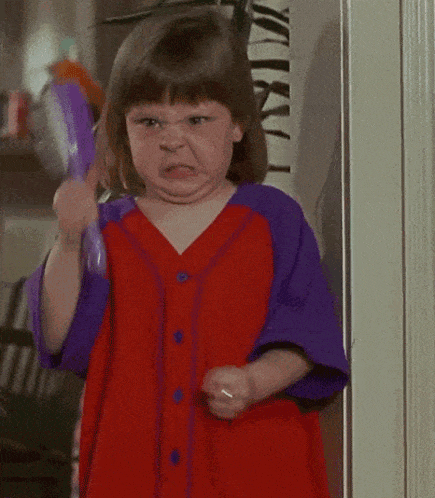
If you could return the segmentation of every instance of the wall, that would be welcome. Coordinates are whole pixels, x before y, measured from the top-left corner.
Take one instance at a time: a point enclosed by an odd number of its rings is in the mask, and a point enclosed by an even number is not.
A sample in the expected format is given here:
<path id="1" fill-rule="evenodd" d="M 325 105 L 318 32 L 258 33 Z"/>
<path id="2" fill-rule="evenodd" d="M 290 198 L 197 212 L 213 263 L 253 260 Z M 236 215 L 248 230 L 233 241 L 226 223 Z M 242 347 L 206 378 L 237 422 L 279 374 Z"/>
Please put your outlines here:
<path id="1" fill-rule="evenodd" d="M 320 243 L 322 243 L 320 220 L 316 217 L 316 205 L 327 177 L 333 156 L 341 110 L 341 76 L 340 61 L 341 53 L 340 30 L 340 4 L 338 0 L 324 0 L 320 2 L 313 0 L 296 0 L 290 2 L 291 36 L 291 64 L 290 68 L 291 90 L 291 117 L 290 132 L 292 137 L 290 155 L 292 167 L 289 190 L 301 204 L 310 223 L 315 231 Z M 341 187 L 337 184 L 337 195 L 341 196 Z"/>
<path id="2" fill-rule="evenodd" d="M 0 229 L 1 237 L 0 280 L 2 284 L 0 291 L 0 325 L 5 318 L 7 299 L 11 292 L 11 285 L 23 276 L 30 275 L 41 262 L 44 256 L 54 242 L 56 226 L 56 221 L 53 211 L 48 207 L 25 207 L 13 206 L 9 207 L 3 207 L 2 212 Z"/>
<path id="3" fill-rule="evenodd" d="M 25 0 L 2 0 L 0 4 L 0 91 L 21 88 L 22 82 L 22 51 L 23 29 L 23 13 Z"/>
<path id="4" fill-rule="evenodd" d="M 23 85 L 37 99 L 40 91 L 48 79 L 47 66 L 56 61 L 59 57 L 64 56 L 67 50 L 63 44 L 67 39 L 72 39 L 76 42 L 73 52 L 92 72 L 95 66 L 94 53 L 94 30 L 93 26 L 94 18 L 93 8 L 94 4 L 93 0 L 82 0 L 78 2 L 72 2 L 68 0 L 25 0 L 25 17 L 23 43 Z"/>
<path id="5" fill-rule="evenodd" d="M 291 96 L 290 127 L 291 140 L 290 161 L 292 167 L 288 191 L 301 205 L 308 221 L 315 232 L 331 288 L 337 297 L 340 312 L 342 297 L 341 174 L 341 147 L 338 133 L 341 109 L 341 57 L 340 4 L 339 0 L 295 0 L 290 3 L 291 40 L 290 66 Z M 343 403 L 341 395 L 331 405 L 322 411 L 321 419 L 331 498 L 343 497 Z"/>

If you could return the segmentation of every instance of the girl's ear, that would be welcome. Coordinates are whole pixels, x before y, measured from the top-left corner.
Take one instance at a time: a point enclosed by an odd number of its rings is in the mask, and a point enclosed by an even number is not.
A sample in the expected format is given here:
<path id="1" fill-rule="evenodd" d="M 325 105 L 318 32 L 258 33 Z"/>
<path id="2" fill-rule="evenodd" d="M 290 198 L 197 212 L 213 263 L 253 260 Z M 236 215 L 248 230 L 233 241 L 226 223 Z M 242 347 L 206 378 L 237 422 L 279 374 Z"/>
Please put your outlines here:
<path id="1" fill-rule="evenodd" d="M 233 142 L 239 142 L 242 140 L 244 133 L 244 127 L 242 123 L 234 123 L 233 134 Z"/>

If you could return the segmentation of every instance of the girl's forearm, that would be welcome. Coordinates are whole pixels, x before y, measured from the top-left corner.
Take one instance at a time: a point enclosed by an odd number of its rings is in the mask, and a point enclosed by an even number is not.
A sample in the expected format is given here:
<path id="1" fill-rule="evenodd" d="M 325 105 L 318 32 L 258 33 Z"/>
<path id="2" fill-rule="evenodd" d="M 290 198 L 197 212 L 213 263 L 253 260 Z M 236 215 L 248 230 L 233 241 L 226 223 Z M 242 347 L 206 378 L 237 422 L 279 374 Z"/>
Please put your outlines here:
<path id="1" fill-rule="evenodd" d="M 250 377 L 254 387 L 254 402 L 259 402 L 295 383 L 306 375 L 313 368 L 313 364 L 298 353 L 292 350 L 282 349 L 272 349 L 263 354 L 259 359 L 243 367 Z"/>
<path id="2" fill-rule="evenodd" d="M 80 290 L 82 273 L 81 245 L 79 240 L 74 243 L 66 242 L 59 238 L 56 242 L 48 258 L 45 271 L 42 291 L 41 320 L 42 331 L 47 347 L 51 353 L 55 354 L 60 352 L 72 321 Z"/>

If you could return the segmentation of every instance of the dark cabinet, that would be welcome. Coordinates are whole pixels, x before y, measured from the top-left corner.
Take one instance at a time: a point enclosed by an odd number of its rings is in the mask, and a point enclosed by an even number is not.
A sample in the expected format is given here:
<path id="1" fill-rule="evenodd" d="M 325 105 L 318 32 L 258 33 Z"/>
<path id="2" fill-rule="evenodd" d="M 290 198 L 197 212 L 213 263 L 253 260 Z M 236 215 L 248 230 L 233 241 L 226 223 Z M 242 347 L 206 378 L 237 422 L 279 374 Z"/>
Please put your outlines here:
<path id="1" fill-rule="evenodd" d="M 96 12 L 97 21 L 96 46 L 97 73 L 98 79 L 105 90 L 109 80 L 111 68 L 117 52 L 121 44 L 134 27 L 134 24 L 127 24 L 123 25 L 117 24 L 101 24 L 102 21 L 110 18 L 124 16 L 136 13 L 147 8 L 162 3 L 158 0 L 127 0 L 120 2 L 113 0 L 106 1 L 100 0 L 96 0 L 97 7 Z"/>

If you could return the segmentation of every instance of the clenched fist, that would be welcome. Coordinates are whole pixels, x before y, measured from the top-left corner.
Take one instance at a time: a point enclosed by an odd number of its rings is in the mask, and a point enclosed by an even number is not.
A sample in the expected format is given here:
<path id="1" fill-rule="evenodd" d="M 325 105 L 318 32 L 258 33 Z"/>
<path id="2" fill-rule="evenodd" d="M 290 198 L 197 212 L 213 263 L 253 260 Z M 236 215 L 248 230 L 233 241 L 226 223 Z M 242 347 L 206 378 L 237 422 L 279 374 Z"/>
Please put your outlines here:
<path id="1" fill-rule="evenodd" d="M 98 173 L 97 168 L 93 165 L 90 169 L 84 181 L 71 178 L 63 182 L 56 192 L 53 203 L 53 208 L 57 215 L 59 227 L 59 233 L 61 240 L 68 244 L 79 244 L 81 241 L 81 236 L 85 229 L 94 221 L 98 219 L 98 204 L 96 198 L 96 190 L 98 183 Z"/>
<path id="2" fill-rule="evenodd" d="M 203 382 L 202 389 L 208 396 L 207 402 L 212 414 L 223 419 L 233 419 L 246 410 L 249 406 L 255 402 L 255 385 L 253 380 L 244 369 L 233 366 L 225 366 L 211 369 L 206 375 Z M 229 393 L 232 397 L 228 396 Z"/>

